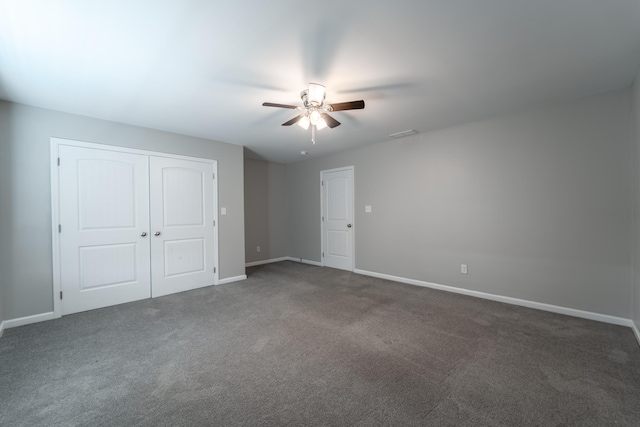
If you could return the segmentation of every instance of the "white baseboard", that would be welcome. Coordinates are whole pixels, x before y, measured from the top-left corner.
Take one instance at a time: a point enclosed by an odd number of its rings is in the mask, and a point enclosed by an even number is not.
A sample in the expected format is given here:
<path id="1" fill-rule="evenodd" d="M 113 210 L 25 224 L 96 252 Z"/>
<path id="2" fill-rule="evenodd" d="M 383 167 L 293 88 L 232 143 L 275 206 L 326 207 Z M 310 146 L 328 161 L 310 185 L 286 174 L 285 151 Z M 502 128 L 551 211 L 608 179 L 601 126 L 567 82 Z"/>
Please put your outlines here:
<path id="1" fill-rule="evenodd" d="M 639 345 L 640 345 L 640 333 L 639 326 L 635 324 L 636 323 L 632 321 L 632 325 L 631 327 L 634 333 Z"/>
<path id="2" fill-rule="evenodd" d="M 35 315 L 12 319 L 7 320 L 3 321 L 0 327 L 0 335 L 2 330 L 11 328 L 40 322 L 55 319 L 56 317 L 54 312 L 48 312 Z"/>
<path id="3" fill-rule="evenodd" d="M 245 267 L 249 267 L 261 265 L 278 262 L 289 260 L 289 258 L 287 257 L 281 257 L 277 258 L 274 258 L 270 259 L 251 262 L 245 264 Z"/>
<path id="4" fill-rule="evenodd" d="M 2 321 L 0 323 L 0 338 L 1 338 L 5 328 L 5 323 L 6 322 Z"/>
<path id="5" fill-rule="evenodd" d="M 308 260 L 301 258 L 291 257 L 287 257 L 286 260 L 303 263 L 303 264 L 307 264 L 317 266 L 322 266 L 322 264 L 323 263 L 319 262 Z"/>
<path id="6" fill-rule="evenodd" d="M 240 275 L 240 276 L 231 277 L 223 279 L 221 279 L 218 281 L 218 285 L 220 285 L 227 284 L 239 281 L 246 280 L 248 276 L 244 275 Z"/>
<path id="7" fill-rule="evenodd" d="M 629 319 L 591 312 L 559 306 L 543 303 L 498 295 L 449 286 L 417 280 L 357 269 L 355 269 L 354 273 L 385 279 L 408 284 L 476 297 L 495 301 L 520 306 L 567 315 L 612 324 L 630 327 L 634 326 L 633 320 Z M 635 335 L 638 337 L 637 330 Z"/>

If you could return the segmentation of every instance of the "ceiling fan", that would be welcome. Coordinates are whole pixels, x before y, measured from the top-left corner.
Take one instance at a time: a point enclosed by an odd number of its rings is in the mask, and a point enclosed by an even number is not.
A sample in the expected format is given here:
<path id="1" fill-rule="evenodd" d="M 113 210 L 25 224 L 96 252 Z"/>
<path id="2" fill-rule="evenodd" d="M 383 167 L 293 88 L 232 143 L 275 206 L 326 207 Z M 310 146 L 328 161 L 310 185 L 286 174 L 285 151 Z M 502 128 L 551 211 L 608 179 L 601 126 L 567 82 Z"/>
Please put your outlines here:
<path id="1" fill-rule="evenodd" d="M 261 105 L 265 106 L 300 110 L 302 113 L 290 120 L 282 124 L 282 126 L 290 126 L 296 123 L 305 130 L 311 126 L 312 134 L 312 141 L 315 145 L 315 132 L 325 128 L 325 127 L 334 128 L 341 124 L 327 113 L 329 112 L 359 109 L 364 109 L 365 104 L 363 100 L 354 101 L 331 104 L 324 104 L 326 94 L 326 90 L 325 86 L 314 83 L 310 83 L 309 88 L 302 91 L 300 95 L 303 102 L 303 107 L 284 104 L 265 102 Z"/>

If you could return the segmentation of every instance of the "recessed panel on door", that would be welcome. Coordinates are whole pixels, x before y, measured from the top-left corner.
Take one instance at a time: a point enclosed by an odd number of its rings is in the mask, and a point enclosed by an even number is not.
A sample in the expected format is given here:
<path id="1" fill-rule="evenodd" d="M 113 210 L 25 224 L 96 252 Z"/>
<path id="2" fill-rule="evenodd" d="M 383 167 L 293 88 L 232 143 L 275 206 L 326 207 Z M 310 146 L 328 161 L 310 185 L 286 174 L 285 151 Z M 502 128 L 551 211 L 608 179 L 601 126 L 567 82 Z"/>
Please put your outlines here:
<path id="1" fill-rule="evenodd" d="M 136 226 L 136 190 L 135 163 L 101 159 L 78 159 L 78 190 L 79 226 L 80 230 L 102 229 L 131 228 Z"/>
<path id="2" fill-rule="evenodd" d="M 327 174 L 326 179 L 327 205 L 327 210 L 326 219 L 330 221 L 348 221 L 349 217 L 349 190 L 348 186 L 349 182 L 349 177 L 339 175 L 335 176 L 335 172 L 331 174 Z"/>
<path id="3" fill-rule="evenodd" d="M 348 231 L 338 230 L 327 230 L 327 246 L 326 253 L 330 256 L 349 257 L 350 253 L 350 235 Z"/>
<path id="4" fill-rule="evenodd" d="M 199 170 L 195 170 L 182 167 L 164 167 L 162 170 L 162 181 L 163 217 L 164 227 L 204 226 L 203 225 L 205 215 L 204 210 L 204 181 L 205 177 L 203 172 Z"/>
<path id="5" fill-rule="evenodd" d="M 149 239 L 146 235 L 149 229 L 148 166 L 148 156 L 102 150 L 60 145 L 59 150 L 60 163 L 58 167 L 60 219 L 60 278 L 63 295 L 62 304 L 62 314 L 69 314 L 150 297 L 150 261 Z"/>
<path id="6" fill-rule="evenodd" d="M 110 286 L 124 285 L 135 282 L 137 278 L 136 253 L 136 243 L 127 243 L 125 244 L 117 244 L 79 247 L 79 257 L 80 289 L 81 291 Z"/>
<path id="7" fill-rule="evenodd" d="M 164 241 L 164 260 L 165 268 L 164 277 L 166 278 L 179 275 L 204 272 L 205 268 L 205 238 L 196 238 L 194 239 L 187 239 Z"/>

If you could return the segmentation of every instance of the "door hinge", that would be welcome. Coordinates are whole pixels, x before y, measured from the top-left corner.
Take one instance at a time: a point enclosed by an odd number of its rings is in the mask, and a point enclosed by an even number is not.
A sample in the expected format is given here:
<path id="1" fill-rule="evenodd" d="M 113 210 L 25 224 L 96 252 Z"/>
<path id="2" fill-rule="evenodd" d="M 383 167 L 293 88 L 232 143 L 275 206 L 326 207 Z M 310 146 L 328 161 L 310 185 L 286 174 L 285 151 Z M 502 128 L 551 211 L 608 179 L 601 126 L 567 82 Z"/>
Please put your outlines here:
<path id="1" fill-rule="evenodd" d="M 218 272 L 217 271 L 217 269 L 215 266 L 214 268 L 214 273 Z"/>
<path id="2" fill-rule="evenodd" d="M 213 221 L 213 225 L 215 228 L 216 224 L 216 222 L 214 219 Z"/>
<path id="3" fill-rule="evenodd" d="M 63 298 L 63 293 L 64 292 L 60 291 L 60 300 L 64 299 Z"/>
<path id="4" fill-rule="evenodd" d="M 322 257 L 325 257 L 325 255 L 323 251 L 322 253 Z"/>
<path id="5" fill-rule="evenodd" d="M 324 186 L 324 182 L 323 179 L 321 182 L 321 186 Z"/>
<path id="6" fill-rule="evenodd" d="M 322 216 L 322 221 L 324 221 L 324 216 Z"/>
<path id="7" fill-rule="evenodd" d="M 213 175 L 213 179 L 215 180 L 215 173 L 211 174 Z"/>
<path id="8" fill-rule="evenodd" d="M 61 224 L 59 224 L 58 227 L 58 232 L 61 233 Z"/>
<path id="9" fill-rule="evenodd" d="M 58 157 L 57 160 L 57 165 L 60 166 L 61 162 L 60 157 Z"/>

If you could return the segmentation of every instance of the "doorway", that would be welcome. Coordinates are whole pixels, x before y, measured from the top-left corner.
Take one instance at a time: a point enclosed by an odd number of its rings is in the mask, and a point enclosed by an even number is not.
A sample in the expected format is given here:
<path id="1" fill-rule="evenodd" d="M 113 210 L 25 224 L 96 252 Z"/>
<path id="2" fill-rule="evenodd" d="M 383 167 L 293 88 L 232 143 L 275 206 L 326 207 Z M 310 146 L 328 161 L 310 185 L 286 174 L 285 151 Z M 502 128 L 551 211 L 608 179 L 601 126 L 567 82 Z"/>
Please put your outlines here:
<path id="1" fill-rule="evenodd" d="M 321 171 L 321 205 L 322 251 L 322 265 L 343 270 L 354 271 L 354 245 L 355 241 L 354 206 L 354 166 Z"/>
<path id="2" fill-rule="evenodd" d="M 217 161 L 52 138 L 52 202 L 54 269 L 54 311 L 58 316 L 217 284 L 217 232 L 216 225 L 217 187 L 216 183 Z"/>

